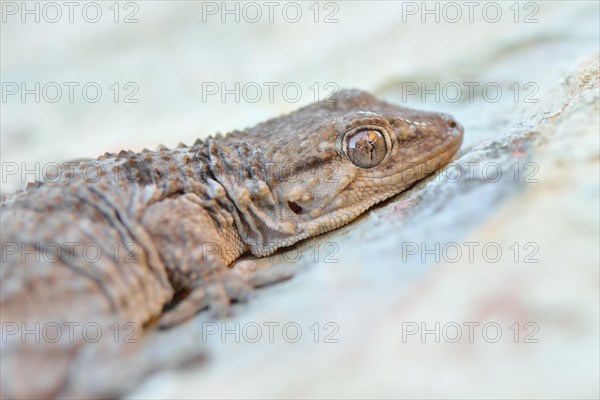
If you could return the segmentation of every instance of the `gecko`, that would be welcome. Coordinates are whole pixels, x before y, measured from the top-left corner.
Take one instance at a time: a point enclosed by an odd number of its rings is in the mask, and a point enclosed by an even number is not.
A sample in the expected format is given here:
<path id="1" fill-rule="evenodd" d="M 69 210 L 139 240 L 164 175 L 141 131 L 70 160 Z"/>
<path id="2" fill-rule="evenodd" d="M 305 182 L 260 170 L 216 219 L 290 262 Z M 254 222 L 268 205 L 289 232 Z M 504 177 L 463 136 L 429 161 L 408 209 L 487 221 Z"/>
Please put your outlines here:
<path id="1" fill-rule="evenodd" d="M 59 396 L 68 393 L 96 396 L 117 395 L 107 383 L 95 389 L 68 390 L 76 383 L 74 363 L 89 343 L 62 340 L 49 351 L 50 343 L 23 343 L 19 330 L 32 328 L 38 322 L 76 326 L 92 321 L 113 327 L 114 322 L 133 323 L 145 330 L 177 326 L 206 308 L 216 317 L 229 316 L 231 302 L 246 302 L 256 288 L 290 278 L 290 272 L 270 268 L 240 275 L 229 266 L 245 252 L 263 258 L 282 248 L 348 224 L 374 205 L 401 192 L 448 164 L 462 144 L 463 128 L 452 116 L 443 113 L 420 111 L 388 103 L 360 90 L 342 90 L 332 97 L 243 130 L 212 136 L 189 145 L 137 152 L 123 151 L 65 167 L 54 178 L 28 184 L 24 191 L 5 197 L 0 206 L 2 257 L 0 302 L 3 334 L 2 353 L 2 397 Z M 24 377 L 29 370 L 45 377 L 33 385 Z"/>

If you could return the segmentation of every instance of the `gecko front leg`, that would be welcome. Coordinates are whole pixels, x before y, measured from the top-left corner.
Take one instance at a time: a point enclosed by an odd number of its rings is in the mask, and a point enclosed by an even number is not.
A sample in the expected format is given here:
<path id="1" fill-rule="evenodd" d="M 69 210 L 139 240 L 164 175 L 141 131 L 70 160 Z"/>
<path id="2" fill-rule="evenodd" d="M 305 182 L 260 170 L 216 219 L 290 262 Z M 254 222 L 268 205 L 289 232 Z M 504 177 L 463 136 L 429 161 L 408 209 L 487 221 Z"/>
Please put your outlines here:
<path id="1" fill-rule="evenodd" d="M 229 315 L 231 301 L 245 302 L 251 295 L 254 288 L 286 279 L 290 277 L 290 273 L 267 273 L 263 272 L 245 275 L 233 271 L 227 266 L 246 250 L 246 246 L 238 236 L 233 226 L 222 226 L 212 218 L 197 195 L 189 193 L 178 197 L 165 199 L 148 207 L 144 214 L 142 221 L 155 243 L 168 270 L 168 275 L 176 297 L 183 298 L 161 316 L 158 327 L 166 328 L 176 325 L 192 317 L 200 311 L 208 308 L 215 317 L 224 317 Z"/>

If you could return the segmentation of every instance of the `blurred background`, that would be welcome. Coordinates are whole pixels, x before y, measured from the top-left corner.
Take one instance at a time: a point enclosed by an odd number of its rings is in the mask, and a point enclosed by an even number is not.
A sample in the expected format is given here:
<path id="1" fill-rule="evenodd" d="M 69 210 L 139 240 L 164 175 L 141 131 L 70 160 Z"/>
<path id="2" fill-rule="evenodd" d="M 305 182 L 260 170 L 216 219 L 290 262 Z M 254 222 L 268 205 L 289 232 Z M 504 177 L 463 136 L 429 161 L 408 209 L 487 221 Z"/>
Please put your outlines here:
<path id="1" fill-rule="evenodd" d="M 2 194 L 11 193 L 43 175 L 47 163 L 97 156 L 103 153 L 192 143 L 197 137 L 244 128 L 323 98 L 342 88 L 361 88 L 393 103 L 453 114 L 465 127 L 465 141 L 451 170 L 385 203 L 350 226 L 300 245 L 290 251 L 268 260 L 275 263 L 294 263 L 300 272 L 292 281 L 262 290 L 250 304 L 237 306 L 235 317 L 209 329 L 202 315 L 178 329 L 187 330 L 211 353 L 207 363 L 194 369 L 160 372 L 130 396 L 215 397 L 599 397 L 599 107 L 598 68 L 600 3 L 593 1 L 409 2 L 392 1 L 250 2 L 148 1 L 48 3 L 3 1 L 1 33 L 1 125 Z M 256 326 L 263 335 L 254 341 Z"/>

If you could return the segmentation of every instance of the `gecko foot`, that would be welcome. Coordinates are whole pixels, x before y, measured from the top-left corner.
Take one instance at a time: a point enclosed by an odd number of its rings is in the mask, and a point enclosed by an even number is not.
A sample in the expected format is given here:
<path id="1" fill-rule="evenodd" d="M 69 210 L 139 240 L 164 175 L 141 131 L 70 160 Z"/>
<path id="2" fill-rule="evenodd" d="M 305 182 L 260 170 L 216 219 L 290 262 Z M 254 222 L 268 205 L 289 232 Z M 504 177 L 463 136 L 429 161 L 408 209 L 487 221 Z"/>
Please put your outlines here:
<path id="1" fill-rule="evenodd" d="M 245 278 L 246 282 L 253 287 L 260 287 L 273 284 L 290 279 L 295 275 L 296 271 L 294 268 L 284 265 L 280 265 L 274 266 L 268 268 L 260 269 L 250 272 L 248 272 Z"/>
<path id="2" fill-rule="evenodd" d="M 295 271 L 288 267 L 272 267 L 245 273 L 229 271 L 223 275 L 220 279 L 202 283 L 193 288 L 190 294 L 168 311 L 161 316 L 158 324 L 158 328 L 169 328 L 177 325 L 189 319 L 204 309 L 208 309 L 214 318 L 223 318 L 230 315 L 230 305 L 232 301 L 245 302 L 254 295 L 254 288 L 269 285 L 289 279 L 294 275 Z"/>
<path id="3" fill-rule="evenodd" d="M 179 324 L 187 320 L 195 315 L 202 310 L 208 309 L 214 318 L 223 318 L 230 315 L 230 305 L 232 301 L 245 302 L 252 296 L 253 291 L 253 287 L 237 274 L 227 273 L 218 280 L 213 279 L 208 282 L 203 282 L 194 287 L 188 296 L 162 315 L 158 323 L 158 328 L 169 328 Z"/>

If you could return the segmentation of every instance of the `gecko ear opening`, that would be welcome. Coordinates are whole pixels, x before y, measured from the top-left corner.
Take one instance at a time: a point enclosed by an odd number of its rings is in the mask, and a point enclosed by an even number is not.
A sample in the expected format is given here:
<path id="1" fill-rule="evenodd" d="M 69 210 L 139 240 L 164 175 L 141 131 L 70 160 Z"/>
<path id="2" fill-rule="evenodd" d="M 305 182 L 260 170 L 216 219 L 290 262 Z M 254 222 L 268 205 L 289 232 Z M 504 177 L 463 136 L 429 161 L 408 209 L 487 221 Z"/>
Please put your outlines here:
<path id="1" fill-rule="evenodd" d="M 303 209 L 302 208 L 301 206 L 294 202 L 288 201 L 288 205 L 289 207 L 294 213 L 299 214 L 301 213 Z"/>

